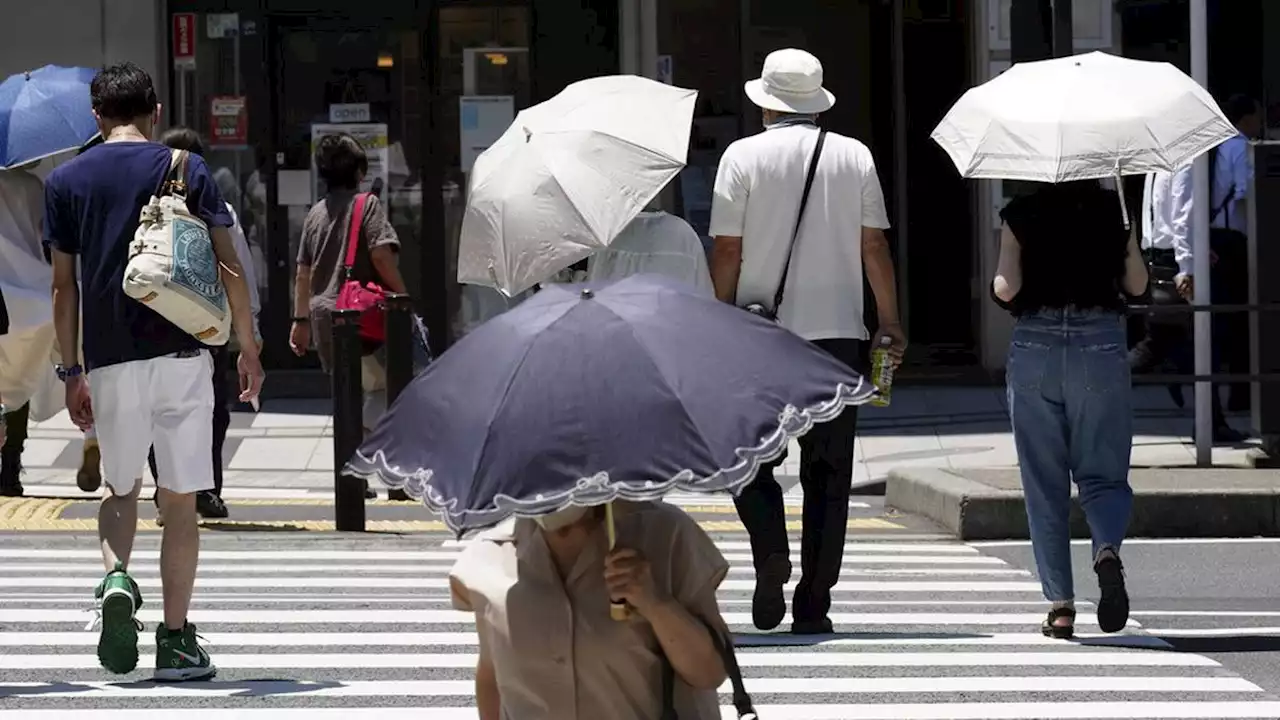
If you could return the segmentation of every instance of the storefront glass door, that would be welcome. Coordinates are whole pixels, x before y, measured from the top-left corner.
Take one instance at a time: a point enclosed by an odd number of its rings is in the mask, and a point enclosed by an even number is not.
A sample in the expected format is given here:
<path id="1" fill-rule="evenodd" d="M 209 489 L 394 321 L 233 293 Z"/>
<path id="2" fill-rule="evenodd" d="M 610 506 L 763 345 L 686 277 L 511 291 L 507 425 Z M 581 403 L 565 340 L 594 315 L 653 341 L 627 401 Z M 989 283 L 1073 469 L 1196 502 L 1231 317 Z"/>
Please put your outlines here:
<path id="1" fill-rule="evenodd" d="M 363 189 L 377 194 L 388 208 L 391 222 L 401 241 L 401 269 L 411 294 L 421 298 L 421 247 L 422 203 L 421 164 L 423 123 L 421 96 L 425 91 L 420 53 L 421 37 L 408 18 L 401 28 L 389 21 L 365 28 L 354 22 L 332 23 L 310 19 L 283 19 L 272 24 L 278 60 L 275 75 L 277 133 L 275 230 L 268 258 L 274 267 L 273 281 L 285 285 L 272 293 L 273 299 L 286 301 L 283 309 L 290 313 L 296 260 L 303 222 L 311 206 L 325 195 L 324 183 L 317 176 L 314 160 L 315 143 L 326 134 L 348 133 L 360 141 L 369 157 L 369 171 Z"/>
<path id="2" fill-rule="evenodd" d="M 530 32 L 528 7 L 470 7 L 453 6 L 439 8 L 435 101 L 436 161 L 441 164 L 445 256 L 446 316 L 448 334 L 455 339 L 514 303 L 493 290 L 456 283 L 458 248 L 469 171 L 476 156 L 508 127 L 515 114 L 532 103 L 532 86 L 528 46 Z"/>

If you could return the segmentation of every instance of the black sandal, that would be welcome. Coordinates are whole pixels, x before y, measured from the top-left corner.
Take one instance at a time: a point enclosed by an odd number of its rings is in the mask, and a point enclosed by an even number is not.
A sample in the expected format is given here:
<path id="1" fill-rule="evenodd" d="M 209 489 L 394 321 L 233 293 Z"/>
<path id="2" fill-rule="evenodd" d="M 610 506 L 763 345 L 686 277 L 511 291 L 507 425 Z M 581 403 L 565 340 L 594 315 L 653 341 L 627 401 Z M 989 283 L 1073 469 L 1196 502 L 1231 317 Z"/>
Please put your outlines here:
<path id="1" fill-rule="evenodd" d="M 1101 556 L 1096 562 L 1094 567 L 1099 583 L 1101 597 L 1098 604 L 1097 613 L 1099 627 L 1105 633 L 1118 633 L 1126 628 L 1130 611 L 1130 600 L 1126 589 L 1123 565 L 1118 556 L 1113 551 Z"/>
<path id="2" fill-rule="evenodd" d="M 1071 607 L 1053 608 L 1048 614 L 1046 619 L 1042 625 L 1042 634 L 1047 637 L 1064 640 L 1068 640 L 1074 638 L 1074 622 L 1076 615 L 1076 610 Z M 1071 624 L 1064 626 L 1057 625 L 1056 621 L 1063 618 L 1071 619 Z"/>

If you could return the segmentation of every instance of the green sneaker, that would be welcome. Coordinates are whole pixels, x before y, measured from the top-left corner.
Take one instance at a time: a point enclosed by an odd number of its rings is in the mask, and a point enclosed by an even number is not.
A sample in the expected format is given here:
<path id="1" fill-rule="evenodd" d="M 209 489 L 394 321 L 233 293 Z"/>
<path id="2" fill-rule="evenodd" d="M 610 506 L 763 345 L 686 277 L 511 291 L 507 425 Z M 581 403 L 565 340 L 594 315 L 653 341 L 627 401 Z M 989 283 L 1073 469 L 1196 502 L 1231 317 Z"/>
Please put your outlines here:
<path id="1" fill-rule="evenodd" d="M 157 651 L 155 680 L 165 682 L 178 682 L 213 678 L 216 673 L 216 669 L 207 653 L 199 644 L 195 626 L 188 622 L 181 631 L 174 632 L 167 629 L 162 622 L 157 629 L 156 638 Z"/>
<path id="2" fill-rule="evenodd" d="M 138 664 L 138 634 L 143 625 L 136 619 L 136 613 L 142 604 L 141 593 L 136 583 L 127 573 L 122 563 L 117 563 L 113 571 L 107 574 L 95 591 L 97 618 L 94 624 L 100 624 L 101 629 L 98 647 L 98 657 L 103 668 L 112 673 L 125 674 L 132 672 Z"/>

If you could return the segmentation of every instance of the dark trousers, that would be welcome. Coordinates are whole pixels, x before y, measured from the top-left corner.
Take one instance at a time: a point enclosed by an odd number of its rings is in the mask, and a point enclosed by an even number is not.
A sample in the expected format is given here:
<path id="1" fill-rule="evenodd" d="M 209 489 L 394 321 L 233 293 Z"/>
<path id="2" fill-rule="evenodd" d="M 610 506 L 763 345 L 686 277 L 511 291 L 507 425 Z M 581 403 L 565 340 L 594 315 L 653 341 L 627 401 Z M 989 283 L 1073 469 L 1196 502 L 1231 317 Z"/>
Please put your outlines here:
<path id="1" fill-rule="evenodd" d="M 803 525 L 801 547 L 801 579 L 796 588 L 792 609 L 795 621 L 819 620 L 827 615 L 831 602 L 831 591 L 838 581 L 841 570 L 847 526 L 849 499 L 853 473 L 857 407 L 849 407 L 836 420 L 816 426 L 799 440 L 801 451 L 800 481 L 803 491 Z M 755 566 L 759 569 L 766 558 L 775 554 L 790 555 L 782 490 L 773 476 L 785 457 L 761 468 L 754 481 L 746 486 L 735 502 L 740 517 L 749 534 Z M 867 373 L 866 342 L 852 339 L 815 340 L 815 345 L 861 373 Z"/>
<path id="2" fill-rule="evenodd" d="M 5 416 L 5 440 L 0 452 L 6 458 L 20 459 L 28 434 L 30 405 L 27 403 L 20 407 L 11 409 Z"/>
<path id="3" fill-rule="evenodd" d="M 1230 230 L 1216 229 L 1211 232 L 1211 247 L 1218 259 L 1211 269 L 1211 288 L 1212 302 L 1216 304 L 1247 304 L 1249 276 L 1246 234 Z M 1214 313 L 1212 335 L 1216 368 L 1222 371 L 1243 374 L 1250 373 L 1249 313 Z M 1251 386 L 1247 383 L 1229 383 L 1231 396 L 1237 403 L 1249 397 Z"/>
<path id="4" fill-rule="evenodd" d="M 231 370 L 231 354 L 225 346 L 209 348 L 213 362 L 214 403 L 213 418 L 212 456 L 214 485 L 213 494 L 221 496 L 223 484 L 223 449 L 230 422 L 229 395 L 227 383 L 227 377 Z M 148 462 L 153 477 L 158 479 L 158 471 L 153 447 L 149 454 Z"/>

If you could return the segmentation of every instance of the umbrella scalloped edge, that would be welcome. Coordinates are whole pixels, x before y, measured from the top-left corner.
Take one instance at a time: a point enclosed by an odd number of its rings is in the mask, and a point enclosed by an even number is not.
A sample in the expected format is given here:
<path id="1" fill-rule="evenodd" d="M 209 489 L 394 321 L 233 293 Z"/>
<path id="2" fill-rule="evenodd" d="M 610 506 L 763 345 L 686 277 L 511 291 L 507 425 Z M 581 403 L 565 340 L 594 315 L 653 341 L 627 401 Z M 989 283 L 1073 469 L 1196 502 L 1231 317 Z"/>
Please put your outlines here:
<path id="1" fill-rule="evenodd" d="M 377 480 L 391 489 L 402 489 L 441 517 L 447 526 L 459 536 L 491 527 L 512 516 L 530 518 L 546 515 L 571 506 L 596 506 L 616 500 L 657 501 L 676 490 L 699 493 L 729 492 L 735 494 L 756 477 L 759 466 L 781 457 L 792 439 L 805 435 L 816 425 L 833 420 L 848 407 L 865 404 L 877 394 L 873 384 L 861 377 L 856 387 L 841 383 L 832 398 L 804 409 L 788 404 L 779 415 L 777 427 L 757 446 L 736 449 L 738 462 L 702 478 L 686 468 L 666 481 L 630 481 L 613 479 L 607 471 L 578 479 L 571 490 L 524 499 L 498 494 L 487 508 L 457 510 L 458 500 L 441 496 L 431 484 L 435 473 L 430 467 L 407 471 L 389 464 L 383 452 L 377 449 L 371 457 L 357 450 L 354 457 L 344 466 L 343 473 L 366 481 Z"/>

